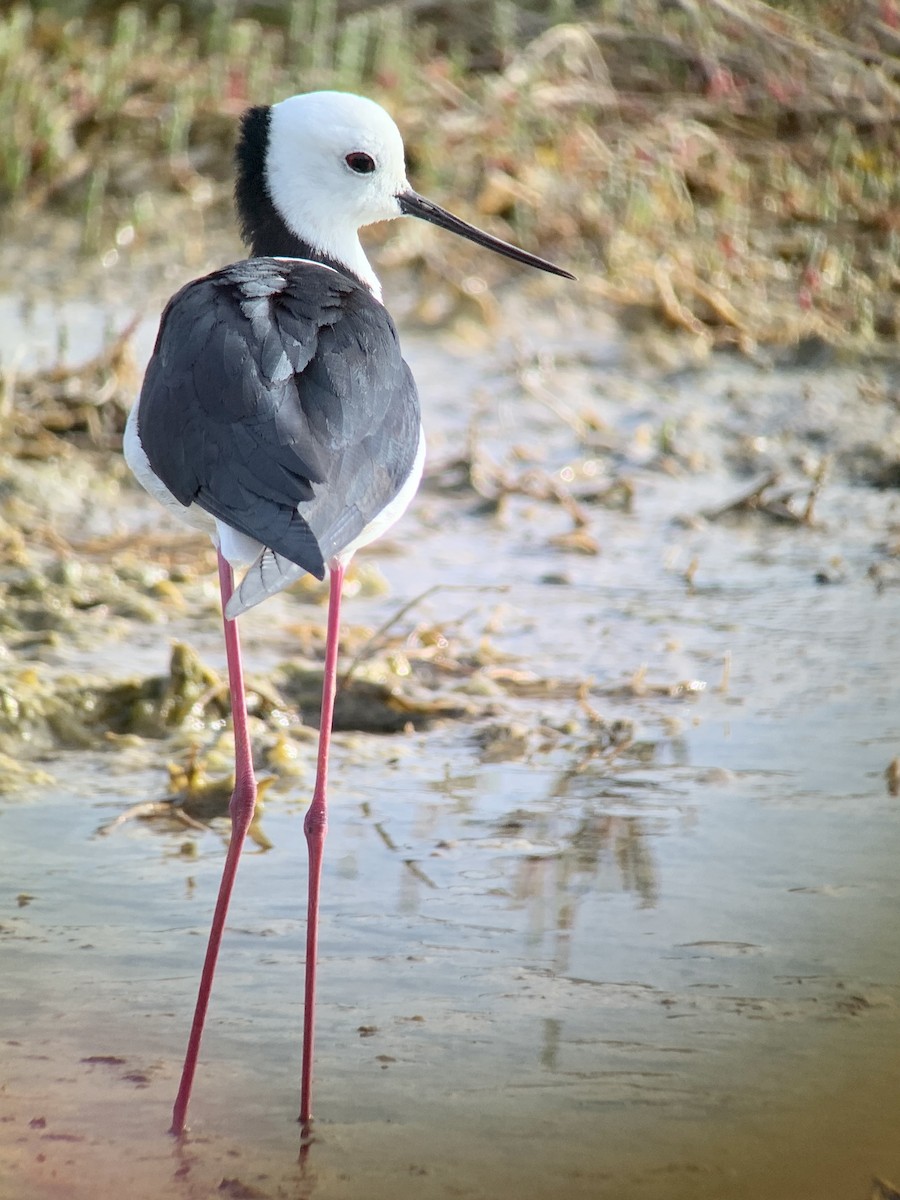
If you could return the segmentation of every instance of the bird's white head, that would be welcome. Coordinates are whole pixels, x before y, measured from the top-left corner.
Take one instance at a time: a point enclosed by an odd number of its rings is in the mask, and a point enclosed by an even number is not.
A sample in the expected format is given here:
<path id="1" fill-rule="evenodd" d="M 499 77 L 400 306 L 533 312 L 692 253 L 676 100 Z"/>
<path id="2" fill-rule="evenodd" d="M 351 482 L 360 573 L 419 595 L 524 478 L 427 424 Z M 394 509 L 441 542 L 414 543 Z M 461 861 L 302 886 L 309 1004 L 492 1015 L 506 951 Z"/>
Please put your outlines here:
<path id="1" fill-rule="evenodd" d="M 365 225 L 403 215 L 416 216 L 517 261 L 557 275 L 573 278 L 567 271 L 482 231 L 415 193 L 407 182 L 402 137 L 392 118 L 374 101 L 352 94 L 326 91 L 295 95 L 267 109 L 250 109 L 244 120 L 244 167 L 239 146 L 238 201 L 246 236 L 257 254 L 292 253 L 272 248 L 292 236 L 327 262 L 348 269 L 381 299 L 381 288 L 359 242 L 358 230 Z M 270 222 L 247 202 L 248 184 L 258 187 L 261 166 L 265 190 L 277 217 L 275 235 L 263 238 L 259 229 Z M 255 146 L 265 143 L 264 163 L 250 168 Z M 266 118 L 265 134 L 260 136 L 256 118 Z"/>
<path id="2" fill-rule="evenodd" d="M 286 223 L 297 235 L 330 258 L 349 267 L 378 293 L 378 283 L 358 241 L 357 230 L 365 225 L 403 215 L 398 197 L 411 189 L 406 178 L 403 142 L 398 128 L 386 111 L 373 101 L 353 94 L 326 91 L 295 95 L 271 107 L 265 177 L 270 198 Z"/>

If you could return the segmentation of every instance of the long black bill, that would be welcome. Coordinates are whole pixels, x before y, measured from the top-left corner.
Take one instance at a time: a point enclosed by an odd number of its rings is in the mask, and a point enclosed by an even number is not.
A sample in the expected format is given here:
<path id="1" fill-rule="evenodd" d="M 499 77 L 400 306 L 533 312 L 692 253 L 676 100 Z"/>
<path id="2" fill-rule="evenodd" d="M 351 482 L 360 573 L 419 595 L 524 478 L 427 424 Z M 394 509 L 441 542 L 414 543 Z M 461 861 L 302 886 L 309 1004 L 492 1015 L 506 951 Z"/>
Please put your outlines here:
<path id="1" fill-rule="evenodd" d="M 461 236 L 475 243 L 519 262 L 568 279 L 576 279 L 571 273 L 541 258 L 480 230 L 414 192 L 410 191 L 398 194 L 397 199 L 403 214 L 418 217 Z"/>

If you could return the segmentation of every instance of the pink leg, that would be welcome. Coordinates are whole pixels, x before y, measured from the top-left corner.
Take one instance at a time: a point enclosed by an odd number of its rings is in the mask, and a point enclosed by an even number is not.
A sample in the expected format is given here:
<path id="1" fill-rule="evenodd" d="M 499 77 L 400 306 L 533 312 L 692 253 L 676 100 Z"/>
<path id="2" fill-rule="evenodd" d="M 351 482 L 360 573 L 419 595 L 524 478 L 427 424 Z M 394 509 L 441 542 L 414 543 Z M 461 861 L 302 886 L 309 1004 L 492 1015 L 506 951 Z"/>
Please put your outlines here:
<path id="1" fill-rule="evenodd" d="M 245 694 L 237 623 L 223 616 L 235 745 L 235 785 L 230 804 L 232 828 L 198 992 L 197 1000 L 170 1132 L 176 1135 L 183 1133 L 212 985 L 230 899 L 245 838 L 253 817 L 257 793 L 247 721 Z M 218 564 L 223 613 L 233 590 L 233 574 L 231 566 L 219 555 Z"/>
<path id="2" fill-rule="evenodd" d="M 307 1127 L 312 1117 L 311 1100 L 314 1039 L 319 897 L 324 843 L 327 829 L 327 808 L 326 795 L 328 760 L 335 696 L 339 637 L 340 606 L 344 567 L 337 559 L 329 563 L 330 587 L 316 782 L 313 799 L 305 818 L 304 827 L 308 845 L 309 867 L 305 995 L 300 1120 Z"/>

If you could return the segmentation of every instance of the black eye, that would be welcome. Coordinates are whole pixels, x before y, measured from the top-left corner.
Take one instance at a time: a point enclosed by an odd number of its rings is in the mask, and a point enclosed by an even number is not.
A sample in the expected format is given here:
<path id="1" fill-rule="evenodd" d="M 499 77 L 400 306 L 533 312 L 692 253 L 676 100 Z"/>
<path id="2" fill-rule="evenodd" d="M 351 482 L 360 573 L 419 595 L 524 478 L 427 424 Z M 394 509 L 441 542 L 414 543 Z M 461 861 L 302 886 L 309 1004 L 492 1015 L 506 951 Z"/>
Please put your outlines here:
<path id="1" fill-rule="evenodd" d="M 364 152 L 351 152 L 346 156 L 345 160 L 347 164 L 355 173 L 362 174 L 368 174 L 374 172 L 376 167 L 375 160 L 368 154 Z"/>

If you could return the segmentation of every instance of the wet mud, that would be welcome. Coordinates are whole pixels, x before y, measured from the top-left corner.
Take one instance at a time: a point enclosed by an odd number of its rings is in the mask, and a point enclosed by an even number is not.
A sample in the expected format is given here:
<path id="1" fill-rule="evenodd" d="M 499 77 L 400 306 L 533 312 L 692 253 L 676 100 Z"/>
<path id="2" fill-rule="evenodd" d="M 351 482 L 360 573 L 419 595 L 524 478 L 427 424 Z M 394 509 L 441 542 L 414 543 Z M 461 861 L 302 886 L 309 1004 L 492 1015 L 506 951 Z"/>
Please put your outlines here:
<path id="1" fill-rule="evenodd" d="M 324 617 L 322 589 L 300 586 L 242 618 L 255 758 L 269 784 L 236 892 L 185 1143 L 165 1135 L 225 842 L 230 748 L 213 555 L 200 537 L 174 526 L 129 479 L 116 450 L 127 380 L 138 377 L 155 328 L 92 298 L 69 308 L 68 363 L 89 366 L 77 387 L 59 366 L 36 310 L 4 296 L 4 364 L 27 376 L 31 408 L 3 414 L 0 708 L 4 1085 L 0 1092 L 1 1200 L 120 1195 L 161 1198 L 566 1197 L 862 1200 L 900 1178 L 897 1125 L 900 958 L 896 872 L 900 549 L 898 378 L 890 366 L 842 364 L 818 346 L 773 365 L 725 355 L 695 362 L 687 344 L 626 336 L 551 287 L 500 296 L 505 318 L 488 333 L 401 331 L 422 395 L 430 451 L 425 483 L 404 524 L 357 563 L 348 583 L 324 893 L 316 1137 L 301 1156 L 297 1123 L 305 884 L 302 818 L 311 789 Z"/>

